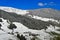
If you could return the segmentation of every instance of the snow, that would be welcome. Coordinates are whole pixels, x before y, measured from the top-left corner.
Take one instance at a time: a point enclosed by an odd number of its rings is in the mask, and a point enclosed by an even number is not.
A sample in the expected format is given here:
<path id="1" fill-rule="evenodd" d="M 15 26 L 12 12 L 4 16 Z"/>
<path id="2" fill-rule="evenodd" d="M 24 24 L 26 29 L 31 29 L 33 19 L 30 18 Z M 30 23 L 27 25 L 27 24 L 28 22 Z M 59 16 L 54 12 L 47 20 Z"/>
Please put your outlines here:
<path id="1" fill-rule="evenodd" d="M 56 20 L 51 18 L 45 18 L 33 15 L 34 16 L 31 15 L 27 15 L 30 16 L 30 17 L 38 20 L 47 21 L 54 21 L 58 23 L 60 23 Z"/>
<path id="2" fill-rule="evenodd" d="M 6 11 L 6 12 L 10 12 L 15 13 L 19 15 L 24 15 L 28 13 L 30 13 L 26 10 L 18 9 L 11 7 L 6 7 L 0 6 L 0 9 Z"/>
<path id="3" fill-rule="evenodd" d="M 0 28 L 4 29 L 5 32 L 11 32 L 11 30 L 7 28 L 9 24 L 7 22 L 7 20 L 6 20 L 2 18 L 0 18 L 4 21 L 1 23 L 0 21 L 0 24 L 2 24 L 2 27 Z"/>
<path id="4" fill-rule="evenodd" d="M 20 30 L 20 33 L 27 32 L 28 30 L 28 28 L 22 24 L 17 22 L 13 22 L 13 25 L 14 23 L 17 27 L 15 30 L 15 32 L 19 32 Z"/>
<path id="5" fill-rule="evenodd" d="M 60 27 L 55 26 L 54 28 L 51 24 L 50 27 L 49 27 L 45 30 L 48 32 L 54 32 L 58 34 L 60 34 L 60 31 L 56 30 L 59 29 L 60 29 Z"/>
<path id="6" fill-rule="evenodd" d="M 50 40 L 51 37 L 52 37 L 49 33 L 46 32 L 51 32 L 52 31 L 53 32 L 59 33 L 59 31 L 56 30 L 60 28 L 56 26 L 54 27 L 51 25 L 46 29 L 46 31 L 44 29 L 41 29 L 41 30 L 33 30 L 33 29 L 30 29 L 22 24 L 17 22 L 13 22 L 13 24 L 15 24 L 17 27 L 16 29 L 14 29 L 14 35 L 8 34 L 9 31 L 11 33 L 12 30 L 8 29 L 8 26 L 11 25 L 7 22 L 8 21 L 2 18 L 1 19 L 3 19 L 3 22 L 0 22 L 0 24 L 2 24 L 2 28 L 3 30 L 0 30 L 0 40 L 9 40 L 9 39 L 12 39 L 12 40 L 20 40 L 16 37 L 16 32 L 19 32 L 20 35 L 22 34 L 26 37 L 27 40 L 31 40 L 31 39 L 33 36 L 29 36 L 29 32 L 31 32 L 32 34 L 40 34 L 37 36 L 39 40 Z M 24 32 L 27 32 L 27 33 L 24 33 Z M 4 31 L 3 31 L 4 30 Z"/>
<path id="7" fill-rule="evenodd" d="M 16 37 L 12 35 L 10 35 L 5 32 L 1 30 L 0 31 L 0 40 L 7 40 L 12 39 L 13 40 L 17 40 L 17 37 Z"/>

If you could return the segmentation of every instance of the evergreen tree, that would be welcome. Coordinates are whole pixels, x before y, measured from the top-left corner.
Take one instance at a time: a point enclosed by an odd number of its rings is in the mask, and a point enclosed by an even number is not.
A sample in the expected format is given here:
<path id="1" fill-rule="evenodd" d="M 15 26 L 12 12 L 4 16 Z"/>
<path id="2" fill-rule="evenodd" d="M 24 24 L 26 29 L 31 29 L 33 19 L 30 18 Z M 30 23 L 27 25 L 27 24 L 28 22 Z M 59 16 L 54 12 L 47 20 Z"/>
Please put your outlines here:
<path id="1" fill-rule="evenodd" d="M 0 23 L 0 28 L 1 30 L 1 26 L 2 26 Z"/>
<path id="2" fill-rule="evenodd" d="M 12 30 L 12 35 L 14 31 L 14 29 L 18 28 L 15 26 L 16 25 L 11 23 L 8 28 Z"/>
<path id="3" fill-rule="evenodd" d="M 3 22 L 1 18 L 0 21 L 1 22 Z"/>

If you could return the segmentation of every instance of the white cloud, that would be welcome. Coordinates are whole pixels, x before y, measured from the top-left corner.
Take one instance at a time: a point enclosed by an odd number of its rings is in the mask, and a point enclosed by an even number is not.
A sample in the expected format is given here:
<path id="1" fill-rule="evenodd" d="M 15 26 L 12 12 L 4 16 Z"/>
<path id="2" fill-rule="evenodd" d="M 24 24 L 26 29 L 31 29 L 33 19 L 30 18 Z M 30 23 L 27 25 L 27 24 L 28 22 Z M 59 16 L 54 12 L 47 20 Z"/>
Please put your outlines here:
<path id="1" fill-rule="evenodd" d="M 41 2 L 37 4 L 40 6 L 52 6 L 56 5 L 54 2 L 44 3 Z"/>
<path id="2" fill-rule="evenodd" d="M 51 2 L 49 3 L 53 3 L 55 2 Z"/>
<path id="3" fill-rule="evenodd" d="M 38 3 L 39 6 L 44 6 L 44 3 Z"/>
<path id="4" fill-rule="evenodd" d="M 52 6 L 57 4 L 53 2 L 50 2 L 49 5 Z"/>

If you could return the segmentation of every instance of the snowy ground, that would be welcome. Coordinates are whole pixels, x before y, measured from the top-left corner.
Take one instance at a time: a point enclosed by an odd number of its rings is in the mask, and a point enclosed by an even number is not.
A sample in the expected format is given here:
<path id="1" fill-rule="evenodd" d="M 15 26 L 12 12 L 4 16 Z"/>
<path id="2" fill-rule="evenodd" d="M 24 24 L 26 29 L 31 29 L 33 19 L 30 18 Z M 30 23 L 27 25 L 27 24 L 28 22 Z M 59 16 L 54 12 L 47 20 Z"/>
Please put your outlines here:
<path id="1" fill-rule="evenodd" d="M 29 36 L 29 33 L 23 33 L 26 32 L 30 32 L 34 34 L 40 34 L 36 37 L 38 37 L 38 40 L 50 40 L 50 39 L 52 36 L 48 33 L 47 32 L 52 32 L 50 31 L 54 32 L 53 31 L 57 33 L 60 33 L 60 32 L 55 29 L 60 29 L 58 28 L 60 27 L 56 27 L 54 28 L 51 24 L 49 28 L 48 26 L 48 30 L 47 28 L 46 31 L 44 29 L 40 30 L 36 30 L 30 29 L 25 26 L 22 24 L 17 22 L 13 22 L 13 25 L 14 23 L 17 27 L 14 31 L 14 35 L 9 34 L 7 33 L 13 31 L 9 29 L 8 30 L 9 22 L 8 24 L 7 20 L 3 19 L 2 18 L 3 22 L 0 22 L 1 25 L 2 23 L 2 27 L 0 27 L 4 30 L 0 30 L 0 40 L 12 40 L 10 39 L 15 40 L 19 40 L 16 36 L 16 32 L 20 32 L 19 33 L 24 35 L 27 39 L 27 40 L 31 40 L 31 37 L 33 36 Z M 27 36 L 26 37 L 26 35 L 27 35 Z"/>

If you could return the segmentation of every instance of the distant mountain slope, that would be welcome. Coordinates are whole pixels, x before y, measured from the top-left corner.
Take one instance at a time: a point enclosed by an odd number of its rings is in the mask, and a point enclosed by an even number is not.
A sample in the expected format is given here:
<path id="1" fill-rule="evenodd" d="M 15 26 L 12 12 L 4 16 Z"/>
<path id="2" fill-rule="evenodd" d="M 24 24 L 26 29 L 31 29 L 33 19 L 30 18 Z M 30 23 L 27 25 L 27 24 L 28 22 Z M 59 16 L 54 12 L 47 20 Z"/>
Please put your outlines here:
<path id="1" fill-rule="evenodd" d="M 41 8 L 41 9 L 29 10 L 29 14 L 38 16 L 48 18 L 52 18 L 60 20 L 60 11 L 58 10 L 53 9 L 49 8 Z"/>

